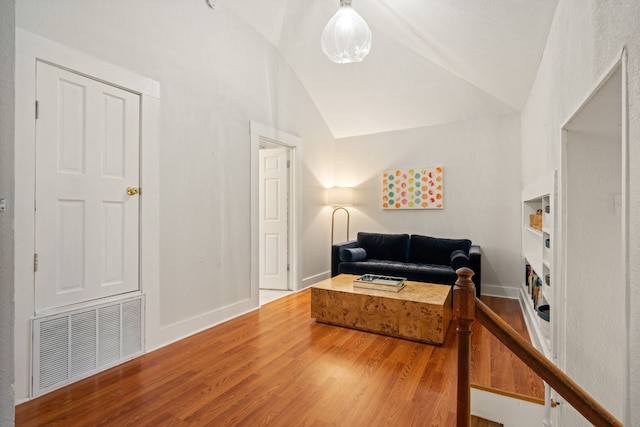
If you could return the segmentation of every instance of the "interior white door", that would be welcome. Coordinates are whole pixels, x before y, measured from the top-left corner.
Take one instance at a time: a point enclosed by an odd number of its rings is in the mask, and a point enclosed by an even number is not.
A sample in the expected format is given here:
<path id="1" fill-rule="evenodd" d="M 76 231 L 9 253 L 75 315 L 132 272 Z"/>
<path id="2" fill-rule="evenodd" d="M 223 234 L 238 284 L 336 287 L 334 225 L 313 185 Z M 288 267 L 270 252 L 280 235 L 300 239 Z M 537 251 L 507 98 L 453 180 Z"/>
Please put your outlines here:
<path id="1" fill-rule="evenodd" d="M 260 233 L 259 262 L 260 288 L 267 289 L 287 290 L 289 286 L 288 279 L 288 211 L 289 195 L 288 148 L 271 148 L 259 150 L 260 178 L 260 188 L 259 195 L 260 217 L 259 221 Z"/>
<path id="2" fill-rule="evenodd" d="M 35 276 L 35 298 L 36 312 L 138 290 L 139 286 L 139 195 L 126 193 L 129 186 L 134 194 L 139 186 L 139 166 L 140 96 L 118 88 L 42 62 L 38 62 L 36 88 L 38 111 L 36 123 L 36 187 L 35 244 L 37 256 L 37 266 Z"/>

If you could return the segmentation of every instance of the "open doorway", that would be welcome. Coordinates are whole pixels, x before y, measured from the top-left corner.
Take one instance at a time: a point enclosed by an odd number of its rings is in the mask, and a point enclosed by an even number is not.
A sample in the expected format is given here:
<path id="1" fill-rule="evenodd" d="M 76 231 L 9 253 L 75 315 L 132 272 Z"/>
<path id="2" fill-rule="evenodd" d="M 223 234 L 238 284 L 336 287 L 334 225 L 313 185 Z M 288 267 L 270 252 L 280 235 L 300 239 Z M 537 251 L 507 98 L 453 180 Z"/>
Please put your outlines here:
<path id="1" fill-rule="evenodd" d="M 291 168 L 290 153 L 291 148 L 260 136 L 259 163 L 259 274 L 259 286 L 260 290 L 285 291 L 291 291 L 289 274 L 290 268 L 290 184 L 291 180 L 290 173 Z"/>
<path id="2" fill-rule="evenodd" d="M 627 342 L 627 311 L 628 263 L 627 259 L 628 229 L 626 216 L 627 202 L 627 156 L 625 72 L 621 59 L 596 88 L 563 128 L 562 163 L 562 266 L 563 288 L 559 291 L 562 309 L 558 311 L 559 365 L 618 418 L 623 419 L 626 388 Z M 570 416 L 563 408 L 561 416 Z"/>
<path id="3" fill-rule="evenodd" d="M 297 254 L 299 206 L 297 168 L 300 158 L 300 138 L 251 122 L 252 156 L 255 162 L 252 166 L 252 248 L 252 287 L 255 291 L 259 306 L 297 290 L 299 260 Z"/>

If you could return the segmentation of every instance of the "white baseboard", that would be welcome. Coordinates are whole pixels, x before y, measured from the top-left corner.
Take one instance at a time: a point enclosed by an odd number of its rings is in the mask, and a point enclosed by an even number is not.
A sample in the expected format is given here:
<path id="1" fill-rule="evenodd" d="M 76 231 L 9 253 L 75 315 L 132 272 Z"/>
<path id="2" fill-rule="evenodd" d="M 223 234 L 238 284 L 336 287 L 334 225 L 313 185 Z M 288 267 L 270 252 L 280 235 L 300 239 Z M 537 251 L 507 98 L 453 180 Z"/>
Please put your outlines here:
<path id="1" fill-rule="evenodd" d="M 482 284 L 481 293 L 482 291 L 482 296 L 489 296 L 505 298 L 514 299 L 519 299 L 519 289 L 516 287 L 507 287 L 495 285 L 487 284 Z"/>
<path id="2" fill-rule="evenodd" d="M 298 290 L 301 290 L 313 285 L 314 284 L 323 280 L 329 279 L 331 274 L 330 271 L 327 271 L 322 273 L 318 274 L 305 278 L 303 278 L 301 285 Z"/>
<path id="3" fill-rule="evenodd" d="M 184 320 L 160 327 L 156 335 L 156 339 L 149 339 L 149 334 L 147 334 L 147 353 L 161 348 L 173 343 L 189 337 L 203 331 L 260 308 L 254 305 L 252 299 L 246 299 L 227 306 L 220 307 L 205 313 L 200 313 L 190 318 Z"/>

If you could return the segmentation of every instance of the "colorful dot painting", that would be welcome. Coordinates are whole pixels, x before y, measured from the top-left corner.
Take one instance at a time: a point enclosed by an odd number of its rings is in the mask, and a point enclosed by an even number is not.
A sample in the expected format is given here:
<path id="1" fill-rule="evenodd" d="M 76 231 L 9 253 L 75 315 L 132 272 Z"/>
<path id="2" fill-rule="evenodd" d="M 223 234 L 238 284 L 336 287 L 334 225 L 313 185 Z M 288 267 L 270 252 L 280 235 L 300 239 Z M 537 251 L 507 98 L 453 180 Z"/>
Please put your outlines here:
<path id="1" fill-rule="evenodd" d="M 443 209 L 443 167 L 427 167 L 425 168 L 395 169 L 382 172 L 382 208 L 391 210 L 406 209 Z"/>

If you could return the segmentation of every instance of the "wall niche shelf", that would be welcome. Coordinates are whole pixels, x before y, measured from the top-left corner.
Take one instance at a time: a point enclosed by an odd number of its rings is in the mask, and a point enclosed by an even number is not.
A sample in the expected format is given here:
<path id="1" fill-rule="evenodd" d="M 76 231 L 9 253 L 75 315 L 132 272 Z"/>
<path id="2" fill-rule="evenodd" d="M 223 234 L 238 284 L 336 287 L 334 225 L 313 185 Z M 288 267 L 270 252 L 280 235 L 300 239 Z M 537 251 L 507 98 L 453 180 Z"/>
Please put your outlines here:
<path id="1" fill-rule="evenodd" d="M 553 361 L 555 359 L 553 350 L 554 292 L 554 239 L 553 232 L 554 228 L 555 200 L 557 192 L 557 172 L 541 178 L 538 182 L 522 191 L 522 239 L 523 281 L 520 287 L 520 301 L 533 344 L 548 358 Z M 549 306 L 550 321 L 544 320 L 538 313 L 538 308 L 545 305 Z M 537 214 L 542 216 L 542 225 L 530 217 Z"/>

